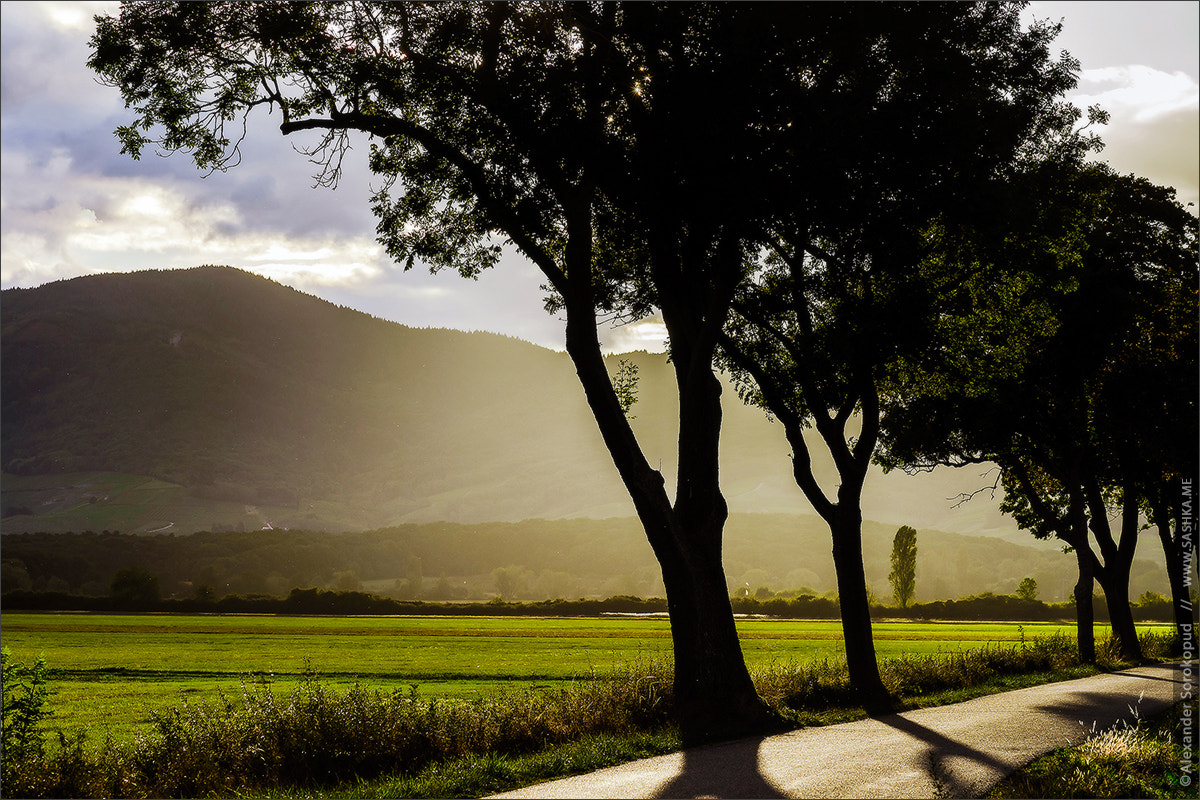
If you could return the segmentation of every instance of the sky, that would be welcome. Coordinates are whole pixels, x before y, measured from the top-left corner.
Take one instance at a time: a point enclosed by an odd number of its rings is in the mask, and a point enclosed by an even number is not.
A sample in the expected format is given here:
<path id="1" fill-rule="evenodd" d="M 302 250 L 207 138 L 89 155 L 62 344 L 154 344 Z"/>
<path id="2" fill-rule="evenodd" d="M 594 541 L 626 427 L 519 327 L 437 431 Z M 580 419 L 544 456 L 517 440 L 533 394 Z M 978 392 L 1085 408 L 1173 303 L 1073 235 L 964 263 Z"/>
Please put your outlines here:
<path id="1" fill-rule="evenodd" d="M 562 350 L 563 322 L 543 310 L 542 274 L 513 250 L 497 267 L 472 282 L 449 272 L 433 275 L 418 267 L 406 273 L 390 261 L 377 243 L 368 198 L 374 180 L 366 167 L 366 139 L 348 155 L 338 189 L 314 188 L 314 167 L 292 146 L 305 143 L 279 135 L 277 119 L 253 116 L 240 167 L 205 177 L 184 154 L 163 159 L 148 151 L 139 162 L 121 154 L 112 130 L 131 121 L 117 90 L 99 85 L 86 66 L 93 13 L 116 13 L 116 2 L 3 2 L 0 6 L 0 274 L 3 288 L 32 287 L 56 280 L 97 273 L 224 264 L 248 270 L 333 302 L 411 326 L 491 331 Z M 1034 2 L 1024 17 L 1064 21 L 1055 49 L 1068 51 L 1082 62 L 1079 87 L 1069 98 L 1083 108 L 1096 102 L 1111 113 L 1111 123 L 1100 131 L 1107 145 L 1100 157 L 1118 170 L 1175 187 L 1182 202 L 1200 202 L 1198 2 Z M 666 329 L 654 320 L 601 331 L 608 351 L 663 350 Z"/>

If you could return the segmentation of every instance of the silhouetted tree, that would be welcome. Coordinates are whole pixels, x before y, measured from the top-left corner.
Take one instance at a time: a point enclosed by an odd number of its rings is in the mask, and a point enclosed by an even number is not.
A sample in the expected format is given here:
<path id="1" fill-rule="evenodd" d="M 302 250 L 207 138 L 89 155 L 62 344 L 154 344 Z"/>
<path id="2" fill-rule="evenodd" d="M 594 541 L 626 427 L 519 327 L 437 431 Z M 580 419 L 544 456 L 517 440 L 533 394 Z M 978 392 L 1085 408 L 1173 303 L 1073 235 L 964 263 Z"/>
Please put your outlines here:
<path id="1" fill-rule="evenodd" d="M 1102 165 L 1089 165 L 1086 169 L 1048 170 L 1027 186 L 1028 209 L 1043 216 L 1043 232 L 1005 250 L 1003 271 L 993 273 L 986 291 L 1018 300 L 1003 317 L 982 304 L 970 327 L 948 332 L 938 358 L 926 358 L 922 380 L 927 392 L 890 405 L 885 464 L 924 468 L 937 464 L 998 463 L 1005 496 L 1001 507 L 1037 537 L 1058 537 L 1075 553 L 1080 575 L 1075 594 L 1081 657 L 1094 661 L 1091 612 L 1093 579 L 1101 582 L 1113 627 L 1126 658 L 1141 657 L 1128 597 L 1129 574 L 1148 488 L 1174 469 L 1186 474 L 1191 458 L 1179 456 L 1160 431 L 1172 430 L 1186 437 L 1196 429 L 1195 375 L 1196 220 L 1174 200 L 1174 192 L 1134 177 L 1118 176 Z M 1179 318 L 1181 348 L 1155 355 L 1143 345 L 1160 329 L 1161 309 L 1171 297 L 1187 297 L 1193 312 Z"/>
<path id="2" fill-rule="evenodd" d="M 1037 601 L 1038 589 L 1037 581 L 1031 577 L 1026 576 L 1020 583 L 1016 590 L 1015 596 L 1020 599 L 1028 601 Z"/>
<path id="3" fill-rule="evenodd" d="M 832 95 L 806 98 L 770 157 L 775 163 L 760 248 L 749 280 L 741 284 L 721 340 L 722 352 L 745 400 L 759 405 L 782 424 L 792 450 L 792 468 L 798 487 L 830 527 L 849 671 L 853 685 L 868 705 L 885 706 L 888 700 L 876 663 L 862 553 L 862 492 L 880 432 L 882 399 L 918 391 L 906 362 L 928 350 L 933 325 L 959 317 L 952 291 L 975 270 L 957 242 L 1005 214 L 1006 183 L 1041 159 L 1078 160 L 1094 142 L 1074 128 L 1081 115 L 1061 97 L 1075 82 L 1076 61 L 1051 59 L 1048 48 L 1059 28 L 1047 24 L 1020 31 L 1017 4 L 890 6 L 896 17 L 853 3 L 843 11 L 872 36 L 844 41 L 829 57 L 831 63 L 854 62 L 861 65 Z M 823 487 L 813 466 L 813 445 L 826 449 L 837 471 L 837 487 Z M 826 192 L 816 201 L 794 187 L 818 185 Z M 850 127 L 829 124 L 852 119 L 864 122 Z M 820 438 L 817 444 L 804 435 L 812 428 Z"/>
<path id="4" fill-rule="evenodd" d="M 857 191 L 896 173 L 932 186 L 950 178 L 988 140 L 1000 141 L 999 152 L 1020 142 L 1027 125 L 1070 80 L 1070 66 L 1049 61 L 1046 25 L 1024 33 L 1015 4 L 927 5 L 789 4 L 157 3 L 125 5 L 118 17 L 99 17 L 90 64 L 132 107 L 137 118 L 117 131 L 125 152 L 138 158 L 155 129 L 163 152 L 189 151 L 201 169 L 226 169 L 240 157 L 225 128 L 260 106 L 282 113 L 281 132 L 322 131 L 326 137 L 311 154 L 324 166 L 318 180 L 335 185 L 352 130 L 373 136 L 369 165 L 385 182 L 373 199 L 380 240 L 399 263 L 453 269 L 470 278 L 498 262 L 502 240 L 511 242 L 544 273 L 550 290 L 547 308 L 566 316 L 566 346 L 594 416 L 661 566 L 672 623 L 676 706 L 686 742 L 736 734 L 774 722 L 757 695 L 741 655 L 720 556 L 727 505 L 719 487 L 720 383 L 712 368 L 718 337 L 767 233 L 784 221 L 771 210 L 781 197 L 793 218 L 808 209 L 890 212 L 874 205 L 886 190 L 853 202 Z M 657 308 L 667 326 L 679 400 L 678 472 L 673 498 L 636 439 L 599 347 L 597 314 L 637 319 Z M 898 168 L 908 157 L 887 145 L 917 136 L 924 154 L 957 154 L 916 170 Z"/>
<path id="5" fill-rule="evenodd" d="M 893 589 L 894 601 L 902 608 L 906 608 L 912 599 L 915 588 L 917 546 L 915 529 L 909 526 L 901 526 L 894 537 L 891 555 L 891 571 L 888 577 Z"/>

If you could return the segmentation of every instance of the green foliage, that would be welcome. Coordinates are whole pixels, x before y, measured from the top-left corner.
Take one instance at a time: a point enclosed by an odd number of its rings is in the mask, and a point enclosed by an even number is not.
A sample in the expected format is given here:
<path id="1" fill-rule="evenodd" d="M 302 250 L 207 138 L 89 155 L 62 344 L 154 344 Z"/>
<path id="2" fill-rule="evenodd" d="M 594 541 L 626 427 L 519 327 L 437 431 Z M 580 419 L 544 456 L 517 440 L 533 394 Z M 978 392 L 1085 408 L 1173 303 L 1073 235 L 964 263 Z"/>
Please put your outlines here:
<path id="1" fill-rule="evenodd" d="M 2 647 L 0 651 L 0 689 L 2 693 L 2 738 L 0 742 L 0 761 L 3 765 L 3 784 L 8 788 L 19 772 L 35 767 L 44 757 L 44 734 L 41 724 L 50 713 L 45 707 L 49 694 L 47 683 L 47 666 L 44 657 L 39 656 L 31 665 L 14 661 L 9 647 Z M 7 796 L 15 796 L 10 787 Z"/>
<path id="2" fill-rule="evenodd" d="M 613 379 L 613 387 L 622 410 L 628 419 L 633 420 L 636 416 L 629 414 L 633 406 L 637 401 L 639 365 L 627 359 L 620 359 L 617 373 Z"/>
<path id="3" fill-rule="evenodd" d="M 901 608 L 906 608 L 911 600 L 915 589 L 916 563 L 917 553 L 916 530 L 909 526 L 903 526 L 898 529 L 893 540 L 891 559 L 892 570 L 888 576 L 893 588 L 893 595 L 896 602 Z"/>
<path id="4" fill-rule="evenodd" d="M 1029 601 L 1037 601 L 1038 588 L 1036 580 L 1031 577 L 1026 577 L 1021 582 L 1017 588 L 1015 595 L 1018 599 Z"/>

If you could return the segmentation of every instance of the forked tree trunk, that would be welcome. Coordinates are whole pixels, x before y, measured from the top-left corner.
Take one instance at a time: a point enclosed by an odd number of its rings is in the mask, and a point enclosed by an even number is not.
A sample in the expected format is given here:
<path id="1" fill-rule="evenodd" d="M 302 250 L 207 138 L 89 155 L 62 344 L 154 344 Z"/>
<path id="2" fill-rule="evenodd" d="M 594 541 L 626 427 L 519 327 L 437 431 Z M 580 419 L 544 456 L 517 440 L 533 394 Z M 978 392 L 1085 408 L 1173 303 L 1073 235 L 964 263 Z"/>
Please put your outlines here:
<path id="1" fill-rule="evenodd" d="M 845 441 L 844 430 L 831 421 L 831 425 L 818 428 L 838 467 L 841 483 L 837 491 L 837 503 L 831 502 L 816 480 L 801 418 L 785 406 L 771 408 L 783 424 L 793 455 L 793 475 L 799 487 L 830 529 L 848 672 L 855 697 L 870 714 L 892 711 L 892 700 L 880 677 L 873 640 L 872 625 L 863 561 L 861 499 L 866 463 L 857 460 Z M 878 433 L 878 401 L 872 384 L 870 394 L 864 396 L 864 412 L 860 442 L 871 453 Z"/>
<path id="2" fill-rule="evenodd" d="M 1122 659 L 1140 662 L 1143 657 L 1129 600 L 1129 576 L 1136 548 L 1139 525 L 1139 509 L 1133 489 L 1128 486 L 1124 487 L 1119 540 L 1114 541 L 1106 507 L 1097 485 L 1092 481 L 1086 487 L 1090 517 L 1089 526 L 1094 534 L 1104 559 L 1103 565 L 1095 565 L 1095 576 L 1103 588 L 1113 633 L 1117 638 Z"/>
<path id="3" fill-rule="evenodd" d="M 568 304 L 567 347 L 599 427 L 661 567 L 670 617 L 674 656 L 674 705 L 684 744 L 691 745 L 780 727 L 780 720 L 759 697 L 748 672 L 737 635 L 721 559 L 722 533 L 728 510 L 719 489 L 717 454 L 721 420 L 720 385 L 709 369 L 687 372 L 686 358 L 675 352 L 680 399 L 679 482 L 675 504 L 667 496 L 662 475 L 648 464 L 618 402 L 600 352 L 590 308 L 572 318 Z"/>
<path id="4" fill-rule="evenodd" d="M 1112 630 L 1117 639 L 1121 655 L 1124 660 L 1138 662 L 1143 658 L 1140 644 L 1128 597 L 1129 575 L 1128 570 L 1115 569 L 1108 565 L 1097 577 L 1104 591 Z"/>

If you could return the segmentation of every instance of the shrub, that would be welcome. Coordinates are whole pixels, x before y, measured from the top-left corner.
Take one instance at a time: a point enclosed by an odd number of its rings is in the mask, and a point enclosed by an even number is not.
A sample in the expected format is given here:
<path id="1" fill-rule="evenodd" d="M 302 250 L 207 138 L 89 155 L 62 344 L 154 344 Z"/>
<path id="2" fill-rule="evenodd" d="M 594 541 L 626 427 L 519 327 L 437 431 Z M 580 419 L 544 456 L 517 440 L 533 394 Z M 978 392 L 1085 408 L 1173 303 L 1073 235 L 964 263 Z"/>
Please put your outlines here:
<path id="1" fill-rule="evenodd" d="M 8 796 L 14 796 L 13 785 L 22 781 L 23 775 L 39 768 L 44 759 L 45 749 L 41 723 L 50 714 L 44 707 L 48 694 L 46 682 L 46 663 L 43 657 L 37 658 L 32 665 L 13 661 L 10 649 L 0 648 L 0 734 L 0 783 Z"/>

